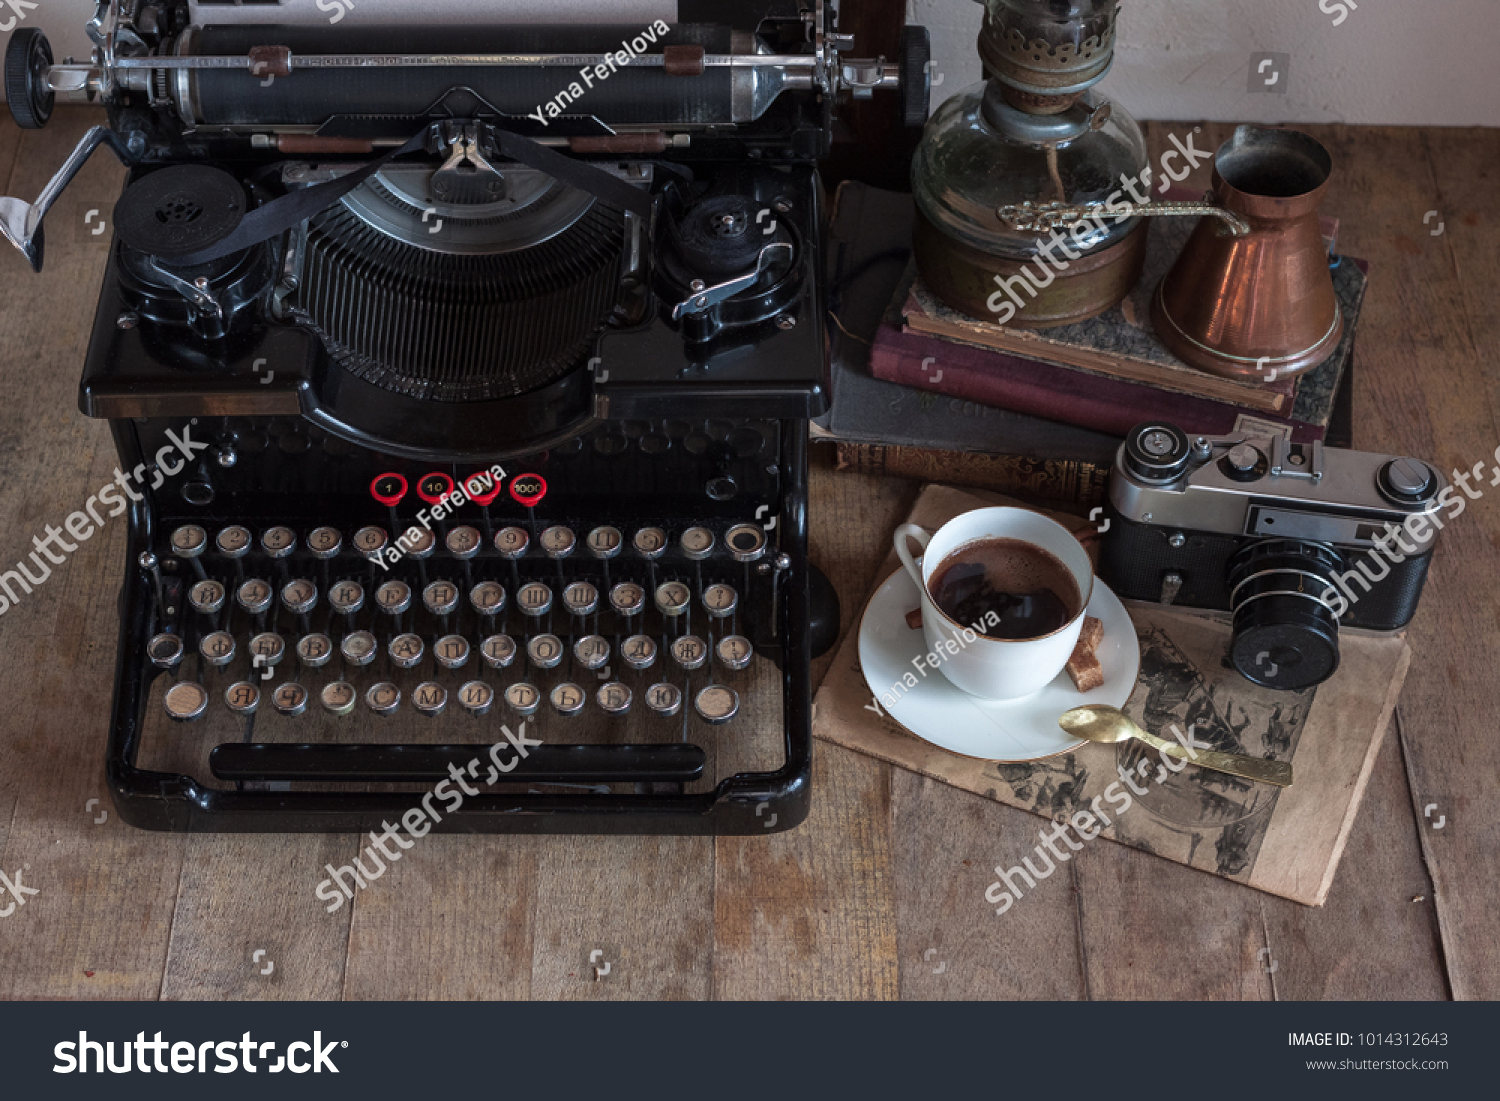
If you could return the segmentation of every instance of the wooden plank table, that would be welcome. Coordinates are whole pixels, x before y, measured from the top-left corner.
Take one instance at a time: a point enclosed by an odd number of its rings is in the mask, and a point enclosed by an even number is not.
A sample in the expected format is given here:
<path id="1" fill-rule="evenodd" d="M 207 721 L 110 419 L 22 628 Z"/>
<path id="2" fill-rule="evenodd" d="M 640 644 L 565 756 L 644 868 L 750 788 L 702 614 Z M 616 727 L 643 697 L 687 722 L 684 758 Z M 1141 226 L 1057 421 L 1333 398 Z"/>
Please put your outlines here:
<path id="1" fill-rule="evenodd" d="M 1034 843 L 1035 818 L 823 743 L 816 745 L 813 814 L 799 830 L 766 838 L 435 837 L 334 916 L 305 887 L 314 868 L 348 863 L 361 843 L 349 836 L 179 836 L 133 831 L 110 808 L 102 769 L 124 530 L 115 524 L 79 546 L 42 586 L 0 616 L 5 701 L 0 726 L 0 867 L 40 892 L 0 922 L 0 997 L 205 998 L 1499 998 L 1500 753 L 1495 707 L 1483 702 L 1500 640 L 1500 489 L 1466 512 L 1449 527 L 1410 638 L 1416 655 L 1394 732 L 1387 738 L 1327 906 L 1310 909 L 1114 844 L 1091 845 L 1001 921 L 982 897 L 997 863 L 1011 864 Z M 1358 349 L 1357 446 L 1415 453 L 1450 470 L 1495 462 L 1500 342 L 1500 222 L 1489 196 L 1500 177 L 1500 131 L 1314 127 L 1338 166 L 1326 209 L 1343 221 L 1343 248 L 1375 265 Z M 0 571 L 112 476 L 116 458 L 105 426 L 76 412 L 76 387 L 106 254 L 88 210 L 109 211 L 122 171 L 104 154 L 88 167 L 49 219 L 46 273 L 34 277 L 12 249 L 0 254 L 0 444 L 6 476 L 0 482 Z M 847 630 L 916 486 L 832 472 L 827 453 L 815 452 L 812 555 L 839 587 Z M 95 113 L 65 107 L 41 133 L 0 125 L 0 177 L 6 194 L 33 197 Z M 1153 161 L 1188 124 L 1150 125 Z M 1231 128 L 1205 124 L 1198 147 L 1215 148 Z M 596 982 L 588 958 L 597 948 L 611 971 Z M 1207 187 L 1206 166 L 1187 184 Z"/>

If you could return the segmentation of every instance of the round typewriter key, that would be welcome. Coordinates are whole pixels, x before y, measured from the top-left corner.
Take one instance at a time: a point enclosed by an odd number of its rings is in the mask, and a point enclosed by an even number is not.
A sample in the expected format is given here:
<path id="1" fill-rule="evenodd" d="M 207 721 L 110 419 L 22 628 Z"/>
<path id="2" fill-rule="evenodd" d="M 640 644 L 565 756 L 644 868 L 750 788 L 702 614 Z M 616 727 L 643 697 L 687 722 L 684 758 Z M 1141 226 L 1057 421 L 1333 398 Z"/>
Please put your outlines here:
<path id="1" fill-rule="evenodd" d="M 431 472 L 422 476 L 417 483 L 416 491 L 419 497 L 428 504 L 437 505 L 447 498 L 452 492 L 454 488 L 453 479 L 447 474 L 440 472 Z"/>
<path id="2" fill-rule="evenodd" d="M 307 538 L 307 545 L 310 552 L 315 558 L 322 560 L 330 559 L 336 556 L 342 548 L 343 542 L 341 533 L 335 528 L 323 526 L 317 528 L 310 532 Z"/>
<path id="3" fill-rule="evenodd" d="M 325 685 L 320 692 L 320 702 L 327 711 L 337 715 L 347 715 L 353 710 L 358 697 L 357 690 L 347 682 L 337 681 Z"/>
<path id="4" fill-rule="evenodd" d="M 395 684 L 388 682 L 381 682 L 372 686 L 367 692 L 365 697 L 367 706 L 378 715 L 387 716 L 393 714 L 398 710 L 401 698 L 401 692 Z"/>
<path id="5" fill-rule="evenodd" d="M 632 669 L 640 670 L 648 668 L 654 663 L 657 650 L 655 642 L 649 636 L 637 634 L 629 637 L 621 645 L 621 658 Z"/>
<path id="6" fill-rule="evenodd" d="M 585 616 L 594 612 L 598 605 L 599 594 L 597 589 L 592 583 L 585 581 L 577 581 L 568 585 L 563 594 L 563 604 L 569 613 L 579 616 Z"/>
<path id="7" fill-rule="evenodd" d="M 481 652 L 485 661 L 493 668 L 504 668 L 512 664 L 517 654 L 516 644 L 511 637 L 505 634 L 498 634 L 487 637 L 481 645 Z"/>
<path id="8" fill-rule="evenodd" d="M 563 644 L 556 636 L 549 634 L 541 634 L 530 639 L 527 645 L 529 659 L 534 666 L 541 669 L 548 669 L 557 667 L 566 651 Z"/>
<path id="9" fill-rule="evenodd" d="M 471 604 L 476 612 L 482 615 L 492 616 L 502 611 L 506 603 L 506 591 L 502 585 L 493 581 L 484 581 L 474 586 L 470 593 Z"/>
<path id="10" fill-rule="evenodd" d="M 708 654 L 707 644 L 699 637 L 692 635 L 684 635 L 672 640 L 670 650 L 673 660 L 682 668 L 690 670 L 700 668 L 704 663 Z"/>
<path id="11" fill-rule="evenodd" d="M 758 559 L 765 553 L 767 542 L 764 530 L 754 524 L 740 524 L 730 529 L 726 536 L 725 543 L 732 557 L 738 562 L 750 562 Z"/>
<path id="12" fill-rule="evenodd" d="M 545 554 L 554 559 L 565 558 L 575 550 L 576 538 L 572 530 L 566 526 L 554 525 L 543 530 L 539 537 L 539 543 Z"/>
<path id="13" fill-rule="evenodd" d="M 720 639 L 716 647 L 719 663 L 728 669 L 737 671 L 748 667 L 753 656 L 753 649 L 748 639 L 739 635 L 729 635 Z"/>
<path id="14" fill-rule="evenodd" d="M 638 614 L 643 610 L 645 602 L 645 593 L 643 587 L 634 582 L 620 582 L 611 589 L 610 596 L 611 605 L 618 614 L 629 617 Z"/>
<path id="15" fill-rule="evenodd" d="M 578 685 L 570 683 L 563 683 L 554 687 L 550 694 L 550 700 L 554 709 L 561 715 L 576 715 L 582 710 L 586 701 L 586 694 Z"/>
<path id="16" fill-rule="evenodd" d="M 720 685 L 711 685 L 699 691 L 694 702 L 695 710 L 702 719 L 712 725 L 718 725 L 729 722 L 736 715 L 739 704 L 737 694 L 730 688 Z"/>
<path id="17" fill-rule="evenodd" d="M 505 691 L 506 702 L 510 709 L 519 715 L 528 716 L 535 713 L 541 700 L 541 695 L 537 688 L 524 681 L 508 686 Z"/>
<path id="18" fill-rule="evenodd" d="M 586 540 L 589 551 L 595 558 L 608 559 L 616 557 L 622 549 L 623 539 L 621 532 L 613 526 L 600 526 L 591 530 Z"/>
<path id="19" fill-rule="evenodd" d="M 236 647 L 234 636 L 224 631 L 215 631 L 203 637 L 200 642 L 200 653 L 206 662 L 214 666 L 221 667 L 230 663 L 235 655 Z"/>
<path id="20" fill-rule="evenodd" d="M 376 603 L 382 612 L 391 615 L 398 615 L 404 612 L 411 606 L 412 596 L 410 587 L 403 581 L 394 579 L 383 582 L 377 589 L 375 596 Z"/>
<path id="21" fill-rule="evenodd" d="M 369 489 L 371 495 L 378 503 L 390 507 L 397 505 L 404 497 L 408 490 L 408 483 L 400 473 L 388 472 L 377 476 L 371 483 Z"/>
<path id="22" fill-rule="evenodd" d="M 281 604 L 290 612 L 299 615 L 308 613 L 316 606 L 318 595 L 316 585 L 308 579 L 294 579 L 284 586 L 280 595 Z"/>
<path id="23" fill-rule="evenodd" d="M 275 559 L 287 557 L 294 551 L 297 539 L 295 534 L 291 528 L 284 526 L 275 526 L 266 530 L 261 537 L 261 547 L 266 554 Z"/>
<path id="24" fill-rule="evenodd" d="M 313 633 L 300 638 L 296 648 L 299 659 L 303 666 L 314 668 L 327 664 L 333 654 L 333 645 L 328 636 L 320 633 Z"/>
<path id="25" fill-rule="evenodd" d="M 285 715 L 296 716 L 304 713 L 308 703 L 308 693 L 306 687 L 294 682 L 280 684 L 272 693 L 272 702 L 277 711 Z"/>
<path id="26" fill-rule="evenodd" d="M 608 660 L 610 649 L 608 641 L 599 635 L 588 635 L 577 640 L 574 645 L 574 655 L 579 664 L 588 670 L 595 670 L 602 667 Z"/>
<path id="27" fill-rule="evenodd" d="M 371 525 L 360 528 L 353 537 L 352 544 L 356 551 L 368 558 L 373 558 L 383 553 L 388 543 L 388 535 L 383 528 Z"/>
<path id="28" fill-rule="evenodd" d="M 272 598 L 272 587 L 264 580 L 253 578 L 245 581 L 237 588 L 236 600 L 244 610 L 252 614 L 260 614 L 270 606 Z"/>
<path id="29" fill-rule="evenodd" d="M 369 631 L 360 630 L 352 632 L 344 638 L 341 644 L 341 652 L 346 661 L 357 666 L 364 666 L 373 661 L 378 649 L 377 640 Z"/>
<path id="30" fill-rule="evenodd" d="M 414 708 L 420 713 L 427 716 L 434 716 L 439 714 L 445 709 L 447 701 L 447 691 L 440 685 L 431 681 L 421 683 L 414 689 L 412 698 Z"/>
<path id="31" fill-rule="evenodd" d="M 681 690 L 674 685 L 666 683 L 659 683 L 647 688 L 645 695 L 646 706 L 654 713 L 663 716 L 671 716 L 677 714 L 681 708 L 682 698 Z"/>
<path id="32" fill-rule="evenodd" d="M 632 539 L 632 544 L 636 553 L 646 559 L 655 559 L 661 556 L 667 546 L 667 538 L 665 533 L 661 528 L 648 527 L 637 530 Z"/>
<path id="33" fill-rule="evenodd" d="M 179 527 L 172 532 L 170 539 L 171 549 L 175 555 L 185 558 L 195 558 L 201 555 L 207 546 L 207 535 L 204 528 L 196 524 L 187 524 Z"/>
<path id="34" fill-rule="evenodd" d="M 488 471 L 474 473 L 463 482 L 464 492 L 471 501 L 483 507 L 488 506 L 497 498 L 502 489 L 501 481 Z"/>
<path id="35" fill-rule="evenodd" d="M 181 662 L 184 652 L 183 642 L 179 636 L 171 633 L 159 633 L 148 642 L 147 652 L 152 664 L 163 669 L 175 667 Z"/>
<path id="36" fill-rule="evenodd" d="M 547 484 L 539 474 L 525 473 L 513 478 L 508 490 L 512 498 L 524 507 L 531 508 L 538 504 L 546 496 Z"/>
<path id="37" fill-rule="evenodd" d="M 425 649 L 423 641 L 418 635 L 411 633 L 404 633 L 392 638 L 388 646 L 388 652 L 393 664 L 402 669 L 411 668 L 419 664 L 422 659 Z"/>
<path id="38" fill-rule="evenodd" d="M 631 690 L 621 682 L 609 682 L 599 688 L 596 697 L 599 707 L 607 713 L 617 715 L 626 713 L 630 708 L 632 700 Z"/>
<path id="39" fill-rule="evenodd" d="M 448 533 L 445 541 L 447 549 L 454 557 L 467 560 L 474 557 L 482 546 L 483 538 L 475 528 L 464 524 L 451 529 Z"/>
<path id="40" fill-rule="evenodd" d="M 738 603 L 737 592 L 727 584 L 717 583 L 709 586 L 703 593 L 703 604 L 713 618 L 727 617 L 736 610 Z"/>
<path id="41" fill-rule="evenodd" d="M 165 707 L 169 718 L 178 721 L 188 721 L 197 719 L 205 712 L 208 700 L 208 694 L 202 686 L 190 681 L 183 681 L 173 684 L 166 692 L 164 698 Z"/>
<path id="42" fill-rule="evenodd" d="M 242 558 L 250 548 L 252 537 L 248 529 L 239 525 L 232 525 L 221 530 L 216 537 L 216 547 L 223 556 L 232 559 Z"/>
<path id="43" fill-rule="evenodd" d="M 715 546 L 715 535 L 707 528 L 695 526 L 687 529 L 680 538 L 679 544 L 683 554 L 688 558 L 694 560 L 700 560 L 709 556 Z"/>
<path id="44" fill-rule="evenodd" d="M 258 687 L 248 682 L 242 681 L 231 685 L 225 691 L 225 704 L 232 713 L 243 715 L 253 714 L 257 710 L 260 699 L 260 693 Z"/>
<path id="45" fill-rule="evenodd" d="M 494 547 L 504 558 L 515 559 L 522 557 L 525 553 L 529 543 L 529 535 L 523 528 L 508 526 L 497 532 L 494 538 Z"/>
<path id="46" fill-rule="evenodd" d="M 271 667 L 279 664 L 285 655 L 285 642 L 278 633 L 264 632 L 253 637 L 249 647 L 254 667 L 259 668 Z"/>
<path id="47" fill-rule="evenodd" d="M 446 580 L 438 580 L 427 585 L 423 592 L 424 606 L 434 615 L 449 615 L 458 607 L 459 591 L 456 585 Z"/>
<path id="48" fill-rule="evenodd" d="M 336 612 L 348 615 L 356 612 L 364 605 L 364 590 L 357 581 L 343 580 L 334 585 L 329 594 L 330 605 Z"/>
<path id="49" fill-rule="evenodd" d="M 467 663 L 470 652 L 469 640 L 460 635 L 450 634 L 438 639 L 434 644 L 433 653 L 437 662 L 445 668 L 459 668 Z"/>
<path id="50" fill-rule="evenodd" d="M 462 686 L 458 691 L 458 697 L 461 704 L 468 711 L 476 715 L 483 715 L 489 711 L 494 701 L 494 693 L 490 686 L 480 681 L 470 681 Z"/>
<path id="51" fill-rule="evenodd" d="M 533 617 L 540 617 L 550 610 L 553 598 L 551 589 L 545 584 L 540 582 L 528 582 L 520 588 L 517 594 L 517 606 L 523 614 Z"/>
<path id="52" fill-rule="evenodd" d="M 432 531 L 424 526 L 414 525 L 398 538 L 398 543 L 406 555 L 414 559 L 425 559 L 431 556 L 436 548 L 436 537 Z"/>
<path id="53" fill-rule="evenodd" d="M 222 607 L 225 599 L 225 588 L 218 580 L 207 579 L 196 582 L 189 591 L 189 601 L 196 610 L 203 613 L 215 613 Z"/>
<path id="54" fill-rule="evenodd" d="M 687 585 L 679 581 L 670 581 L 662 583 L 655 591 L 655 604 L 663 615 L 674 618 L 686 613 L 691 600 L 691 592 Z"/>

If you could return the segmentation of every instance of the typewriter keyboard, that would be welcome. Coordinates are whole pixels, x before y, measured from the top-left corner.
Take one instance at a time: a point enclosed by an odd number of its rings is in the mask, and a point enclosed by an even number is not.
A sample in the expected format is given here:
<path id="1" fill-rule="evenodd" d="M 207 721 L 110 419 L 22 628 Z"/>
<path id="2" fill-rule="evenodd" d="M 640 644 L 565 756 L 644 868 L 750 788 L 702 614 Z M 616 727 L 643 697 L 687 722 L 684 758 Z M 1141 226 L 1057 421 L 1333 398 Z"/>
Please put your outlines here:
<path id="1" fill-rule="evenodd" d="M 650 523 L 490 522 L 332 526 L 179 523 L 165 528 L 139 565 L 151 578 L 157 621 L 145 655 L 157 672 L 151 702 L 177 748 L 146 767 L 186 768 L 221 743 L 496 743 L 504 725 L 545 743 L 716 743 L 714 731 L 746 723 L 747 708 L 767 707 L 762 749 L 730 753 L 721 764 L 735 768 L 776 765 L 780 720 L 775 590 L 785 566 L 759 522 Z"/>

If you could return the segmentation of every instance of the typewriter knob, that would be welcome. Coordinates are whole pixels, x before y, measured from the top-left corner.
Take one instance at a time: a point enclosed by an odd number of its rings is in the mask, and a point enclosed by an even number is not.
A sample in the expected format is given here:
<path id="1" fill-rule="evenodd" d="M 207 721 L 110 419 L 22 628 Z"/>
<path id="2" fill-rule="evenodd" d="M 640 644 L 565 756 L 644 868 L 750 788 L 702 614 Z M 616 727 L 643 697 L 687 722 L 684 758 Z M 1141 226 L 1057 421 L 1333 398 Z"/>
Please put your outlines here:
<path id="1" fill-rule="evenodd" d="M 931 86 L 931 44 L 928 29 L 917 24 L 904 27 L 900 47 L 902 109 L 904 126 L 918 129 L 926 124 L 930 108 Z"/>
<path id="2" fill-rule="evenodd" d="M 4 63 L 4 77 L 7 102 L 13 118 L 18 126 L 25 129 L 39 129 L 49 121 L 55 101 L 55 94 L 46 84 L 46 72 L 54 60 L 50 46 L 42 31 L 34 27 L 15 31 L 6 51 Z"/>

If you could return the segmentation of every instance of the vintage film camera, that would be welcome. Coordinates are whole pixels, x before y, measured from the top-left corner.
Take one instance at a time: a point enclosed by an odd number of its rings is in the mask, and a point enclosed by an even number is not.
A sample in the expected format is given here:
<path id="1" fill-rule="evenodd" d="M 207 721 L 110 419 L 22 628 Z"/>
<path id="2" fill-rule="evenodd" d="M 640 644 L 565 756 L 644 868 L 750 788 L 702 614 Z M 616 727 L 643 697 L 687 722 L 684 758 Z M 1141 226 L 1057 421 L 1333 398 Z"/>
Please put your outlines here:
<path id="1" fill-rule="evenodd" d="M 1388 632 L 1403 628 L 1415 614 L 1451 489 L 1437 469 L 1419 460 L 1291 443 L 1282 438 L 1191 439 L 1174 425 L 1157 422 L 1137 426 L 1121 445 L 1111 478 L 1098 573 L 1123 598 L 1233 613 L 1232 663 L 1249 680 L 1272 689 L 1304 689 L 1325 681 L 1339 666 L 1339 627 Z"/>
<path id="2" fill-rule="evenodd" d="M 89 27 L 93 59 L 55 64 L 47 40 L 30 28 L 14 34 L 4 62 L 10 109 L 23 127 L 46 124 L 57 94 L 99 101 L 109 110 L 35 203 L 0 199 L 0 229 L 40 269 L 45 211 L 94 148 L 108 144 L 130 167 L 80 389 L 81 410 L 111 423 L 123 469 L 147 468 L 178 438 L 203 449 L 132 505 L 107 774 L 121 816 L 145 829 L 375 830 L 477 759 L 467 795 L 436 827 L 459 831 L 761 833 L 793 827 L 808 813 L 811 653 L 838 620 L 831 589 L 807 562 L 807 421 L 827 406 L 820 159 L 828 152 L 836 103 L 879 94 L 912 127 L 926 119 L 926 32 L 909 27 L 902 58 L 856 60 L 823 0 L 574 0 L 426 6 L 379 0 L 226 4 L 195 0 L 104 0 Z"/>

